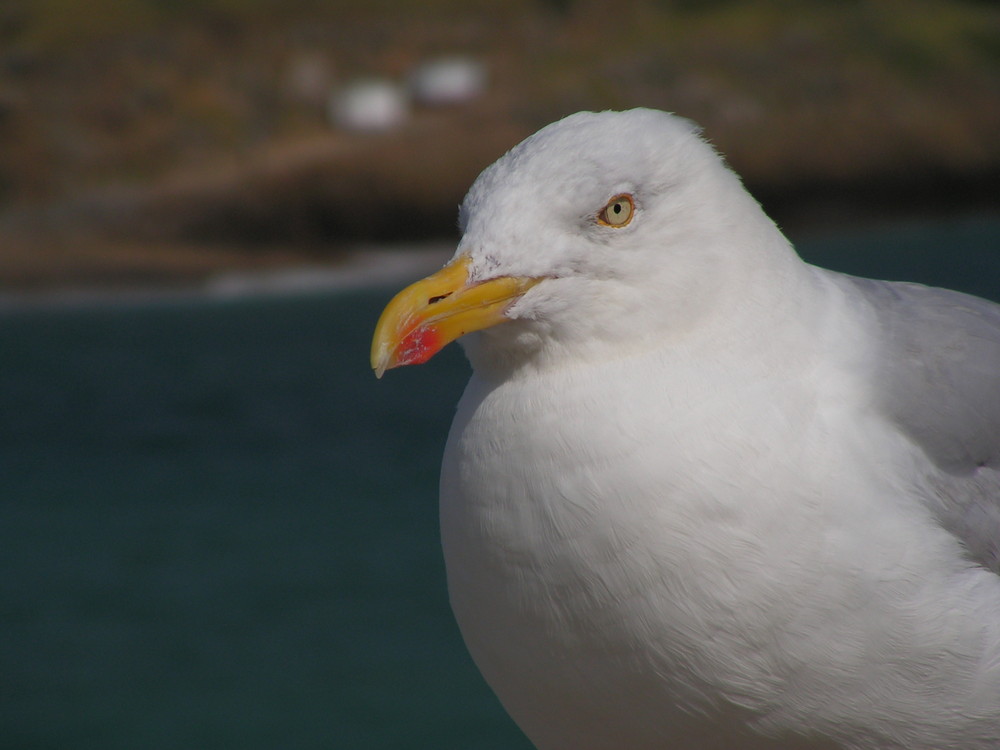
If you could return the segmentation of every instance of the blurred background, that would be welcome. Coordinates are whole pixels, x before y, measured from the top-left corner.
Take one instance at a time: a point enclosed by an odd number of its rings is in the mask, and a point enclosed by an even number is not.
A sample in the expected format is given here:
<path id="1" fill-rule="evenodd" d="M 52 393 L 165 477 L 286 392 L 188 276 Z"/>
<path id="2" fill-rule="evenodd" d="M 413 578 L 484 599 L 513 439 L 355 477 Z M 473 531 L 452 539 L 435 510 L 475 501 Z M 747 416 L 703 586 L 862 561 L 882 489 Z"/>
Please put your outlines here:
<path id="1" fill-rule="evenodd" d="M 300 0 L 5 0 L 0 6 L 0 282 L 6 288 L 198 280 L 233 267 L 268 268 L 334 259 L 356 243 L 453 237 L 455 207 L 476 174 L 513 144 L 548 122 L 578 110 L 651 106 L 696 119 L 779 222 L 816 221 L 835 204 L 834 224 L 843 223 L 845 205 L 869 214 L 984 205 L 994 208 L 1000 172 L 1000 15 L 997 2 L 925 0 L 754 2 L 678 0 L 605 2 L 578 0 L 433 0 L 429 2 Z"/>
<path id="2" fill-rule="evenodd" d="M 1000 300 L 1000 3 L 951 0 L 788 1 L 374 0 L 2 0 L 0 21 L 0 748 L 528 748 L 472 666 L 449 613 L 437 533 L 436 482 L 444 439 L 469 369 L 455 346 L 427 365 L 373 378 L 366 362 L 373 322 L 394 290 L 442 262 L 454 247 L 456 206 L 479 171 L 541 125 L 578 110 L 651 106 L 694 118 L 808 260 L 853 273 L 933 283 Z"/>

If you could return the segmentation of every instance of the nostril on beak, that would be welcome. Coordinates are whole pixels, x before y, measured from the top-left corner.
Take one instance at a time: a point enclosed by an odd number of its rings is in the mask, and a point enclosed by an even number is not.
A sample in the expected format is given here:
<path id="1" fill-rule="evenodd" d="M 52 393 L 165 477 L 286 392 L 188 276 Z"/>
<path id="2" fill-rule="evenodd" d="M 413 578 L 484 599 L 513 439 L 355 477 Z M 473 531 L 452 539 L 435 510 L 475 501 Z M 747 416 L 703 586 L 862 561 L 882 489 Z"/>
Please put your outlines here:
<path id="1" fill-rule="evenodd" d="M 430 305 L 434 304 L 450 296 L 452 292 L 449 292 L 444 294 L 436 296 L 429 298 L 427 304 Z"/>

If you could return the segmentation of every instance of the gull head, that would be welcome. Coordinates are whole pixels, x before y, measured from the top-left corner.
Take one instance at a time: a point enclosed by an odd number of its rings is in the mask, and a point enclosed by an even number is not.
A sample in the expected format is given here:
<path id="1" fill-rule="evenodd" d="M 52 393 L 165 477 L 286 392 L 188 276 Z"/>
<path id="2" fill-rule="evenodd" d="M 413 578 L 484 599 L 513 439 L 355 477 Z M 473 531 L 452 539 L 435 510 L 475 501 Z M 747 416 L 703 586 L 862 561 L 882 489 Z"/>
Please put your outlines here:
<path id="1" fill-rule="evenodd" d="M 693 329 L 728 294 L 735 279 L 744 278 L 760 249 L 781 236 L 691 121 L 659 111 L 640 109 L 622 112 L 578 113 L 547 126 L 512 149 L 477 177 L 458 212 L 462 237 L 452 260 L 440 271 L 404 289 L 385 307 L 372 344 L 372 366 L 378 376 L 391 367 L 424 362 L 451 341 L 460 338 L 476 371 L 505 370 L 530 364 L 545 367 L 572 357 L 606 356 L 606 347 L 622 348 Z"/>

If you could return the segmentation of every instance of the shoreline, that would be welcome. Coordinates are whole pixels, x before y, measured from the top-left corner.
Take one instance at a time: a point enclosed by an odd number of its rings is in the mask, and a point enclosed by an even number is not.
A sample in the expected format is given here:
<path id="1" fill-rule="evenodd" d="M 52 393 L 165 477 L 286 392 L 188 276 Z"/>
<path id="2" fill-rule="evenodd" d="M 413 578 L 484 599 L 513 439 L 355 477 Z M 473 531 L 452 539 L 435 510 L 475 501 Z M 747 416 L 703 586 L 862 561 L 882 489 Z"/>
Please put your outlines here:
<path id="1" fill-rule="evenodd" d="M 128 190 L 126 200 L 112 192 L 55 205 L 28 206 L 0 214 L 0 307 L 37 299 L 140 298 L 170 290 L 195 290 L 220 296 L 379 284 L 381 263 L 390 269 L 406 265 L 412 252 L 451 255 L 459 238 L 453 228 L 454 217 L 425 216 L 409 233 L 411 239 L 378 239 L 339 231 L 327 236 L 284 236 L 262 240 L 179 236 L 162 230 L 176 214 L 190 214 L 192 205 L 209 212 L 213 201 L 199 188 L 181 200 L 172 194 L 172 209 L 164 217 L 150 196 Z M 871 175 L 864 179 L 772 185 L 746 180 L 749 191 L 793 243 L 816 237 L 905 222 L 999 215 L 1000 169 L 965 175 L 937 173 Z M 392 214 L 393 204 L 374 206 L 375 213 Z M 148 212 L 158 216 L 155 222 L 143 221 Z M 112 216 L 120 226 L 108 228 Z M 225 203 L 224 214 L 231 210 L 233 203 Z"/>
<path id="2" fill-rule="evenodd" d="M 360 248 L 345 254 L 336 262 L 294 265 L 266 270 L 236 269 L 219 272 L 200 279 L 187 282 L 112 286 L 94 285 L 72 285 L 26 290 L 0 290 L 0 314 L 40 310 L 125 306 L 192 301 L 227 302 L 256 298 L 293 296 L 390 287 L 427 274 L 444 264 L 454 252 L 454 246 L 440 241 L 385 248 Z"/>
<path id="3" fill-rule="evenodd" d="M 457 240 L 429 240 L 420 242 L 377 245 L 356 245 L 328 260 L 316 260 L 314 256 L 299 255 L 294 260 L 283 254 L 284 263 L 271 265 L 256 263 L 217 270 L 201 275 L 193 274 L 183 280 L 122 283 L 77 283 L 41 285 L 25 289 L 0 289 L 0 314 L 34 310 L 68 309 L 184 302 L 194 300 L 223 303 L 257 298 L 280 297 L 385 288 L 389 291 L 402 284 L 419 278 L 442 266 L 455 252 Z M 823 244 L 834 238 L 888 230 L 956 222 L 963 224 L 984 222 L 1000 229 L 1000 207 L 985 208 L 975 205 L 961 209 L 955 208 L 933 212 L 852 212 L 842 206 L 830 208 L 823 214 L 827 220 L 812 221 L 796 226 L 778 224 L 798 253 L 812 243 Z"/>

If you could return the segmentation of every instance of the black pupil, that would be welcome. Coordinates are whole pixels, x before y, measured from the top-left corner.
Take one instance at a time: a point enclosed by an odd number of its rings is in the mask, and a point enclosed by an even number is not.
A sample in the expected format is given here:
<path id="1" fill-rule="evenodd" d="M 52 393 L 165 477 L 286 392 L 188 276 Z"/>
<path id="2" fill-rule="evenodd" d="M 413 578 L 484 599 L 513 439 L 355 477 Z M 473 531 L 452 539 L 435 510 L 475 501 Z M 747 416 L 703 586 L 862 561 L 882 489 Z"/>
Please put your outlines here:
<path id="1" fill-rule="evenodd" d="M 616 214 L 620 214 L 622 211 L 622 204 L 620 203 L 615 203 L 612 210 Z"/>

